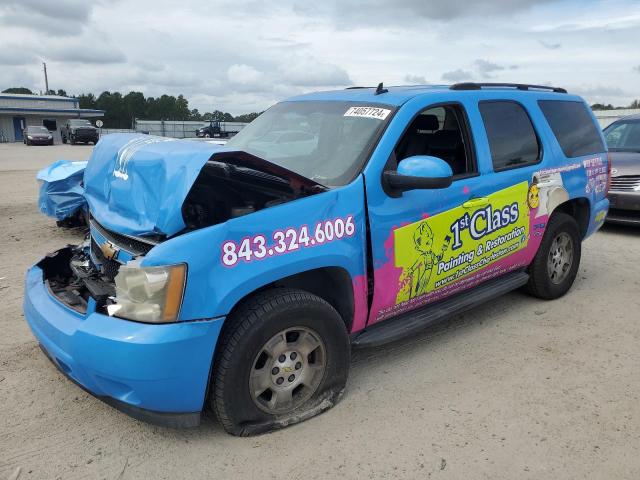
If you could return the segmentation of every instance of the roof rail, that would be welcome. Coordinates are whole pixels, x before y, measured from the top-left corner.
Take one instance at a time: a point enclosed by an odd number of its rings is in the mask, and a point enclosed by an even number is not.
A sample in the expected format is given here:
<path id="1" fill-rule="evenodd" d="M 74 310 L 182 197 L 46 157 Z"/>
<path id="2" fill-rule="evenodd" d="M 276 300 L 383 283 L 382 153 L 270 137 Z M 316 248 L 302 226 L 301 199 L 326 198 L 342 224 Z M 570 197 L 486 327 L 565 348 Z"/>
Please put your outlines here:
<path id="1" fill-rule="evenodd" d="M 351 87 L 346 87 L 345 90 L 356 89 L 361 89 L 374 88 L 376 87 L 370 86 L 349 86 Z"/>
<path id="2" fill-rule="evenodd" d="M 563 88 L 535 85 L 508 83 L 485 83 L 466 82 L 462 83 L 458 83 L 450 86 L 450 90 L 479 90 L 486 87 L 489 88 L 501 88 L 499 87 L 513 88 L 519 90 L 541 90 L 552 91 L 558 93 L 567 93 L 567 90 Z"/>

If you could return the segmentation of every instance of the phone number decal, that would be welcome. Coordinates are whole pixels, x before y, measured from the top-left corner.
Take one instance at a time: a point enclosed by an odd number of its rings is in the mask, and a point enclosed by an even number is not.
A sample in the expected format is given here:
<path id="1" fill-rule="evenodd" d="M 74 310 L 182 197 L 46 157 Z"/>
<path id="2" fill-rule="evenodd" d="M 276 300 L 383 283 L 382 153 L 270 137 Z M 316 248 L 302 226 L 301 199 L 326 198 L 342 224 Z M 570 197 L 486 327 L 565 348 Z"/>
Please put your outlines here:
<path id="1" fill-rule="evenodd" d="M 301 249 L 322 245 L 345 238 L 352 237 L 355 232 L 355 227 L 352 214 L 344 218 L 339 218 L 319 222 L 310 230 L 308 226 L 304 225 L 298 228 L 290 228 L 275 231 L 272 235 L 272 244 L 268 241 L 266 236 L 261 234 L 245 238 L 238 243 L 230 240 L 223 243 L 221 256 L 222 262 L 225 266 L 232 267 L 243 261 L 250 262 L 288 253 Z"/>

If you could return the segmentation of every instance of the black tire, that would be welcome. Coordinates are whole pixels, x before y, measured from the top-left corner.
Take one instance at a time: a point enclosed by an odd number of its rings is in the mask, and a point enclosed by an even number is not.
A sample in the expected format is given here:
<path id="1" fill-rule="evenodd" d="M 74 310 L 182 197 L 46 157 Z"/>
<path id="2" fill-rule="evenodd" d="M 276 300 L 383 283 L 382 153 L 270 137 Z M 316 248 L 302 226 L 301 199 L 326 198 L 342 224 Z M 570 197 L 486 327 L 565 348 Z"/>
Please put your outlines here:
<path id="1" fill-rule="evenodd" d="M 247 300 L 236 309 L 228 319 L 217 348 L 213 366 L 209 402 L 219 421 L 227 432 L 239 436 L 247 436 L 281 428 L 310 418 L 332 407 L 340 398 L 345 387 L 350 363 L 350 342 L 344 322 L 336 310 L 323 299 L 304 291 L 285 288 L 275 288 L 257 294 Z M 311 396 L 291 411 L 271 414 L 258 407 L 250 392 L 249 379 L 255 363 L 268 341 L 280 332 L 297 327 L 311 329 L 324 342 L 325 366 L 320 382 Z"/>
<path id="2" fill-rule="evenodd" d="M 581 237 L 578 225 L 574 218 L 567 214 L 558 211 L 552 215 L 549 221 L 540 246 L 536 255 L 529 268 L 530 279 L 525 288 L 527 292 L 536 297 L 548 300 L 556 299 L 566 294 L 573 284 L 578 271 L 581 255 Z M 553 242 L 562 234 L 567 234 L 572 244 L 572 261 L 561 281 L 554 281 L 548 265 Z"/>

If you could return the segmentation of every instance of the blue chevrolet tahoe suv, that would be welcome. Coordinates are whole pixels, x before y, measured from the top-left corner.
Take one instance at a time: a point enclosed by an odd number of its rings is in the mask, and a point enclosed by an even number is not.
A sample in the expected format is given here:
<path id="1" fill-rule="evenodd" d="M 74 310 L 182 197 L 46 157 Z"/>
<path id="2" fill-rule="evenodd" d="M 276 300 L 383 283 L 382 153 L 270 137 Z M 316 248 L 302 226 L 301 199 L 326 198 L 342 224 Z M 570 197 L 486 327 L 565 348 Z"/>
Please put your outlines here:
<path id="1" fill-rule="evenodd" d="M 85 243 L 49 254 L 27 272 L 24 315 L 44 352 L 69 378 L 99 398 L 137 418 L 170 426 L 195 426 L 208 406 L 230 434 L 247 435 L 290 425 L 328 409 L 341 397 L 347 380 L 351 346 L 374 346 L 395 340 L 519 287 L 544 300 L 562 297 L 574 283 L 581 256 L 581 241 L 601 227 L 608 210 L 609 161 L 601 132 L 586 102 L 562 89 L 527 85 L 466 83 L 454 85 L 357 88 L 298 96 L 274 105 L 224 146 L 129 134 L 107 135 L 96 145 L 83 177 L 90 214 L 90 233 Z"/>

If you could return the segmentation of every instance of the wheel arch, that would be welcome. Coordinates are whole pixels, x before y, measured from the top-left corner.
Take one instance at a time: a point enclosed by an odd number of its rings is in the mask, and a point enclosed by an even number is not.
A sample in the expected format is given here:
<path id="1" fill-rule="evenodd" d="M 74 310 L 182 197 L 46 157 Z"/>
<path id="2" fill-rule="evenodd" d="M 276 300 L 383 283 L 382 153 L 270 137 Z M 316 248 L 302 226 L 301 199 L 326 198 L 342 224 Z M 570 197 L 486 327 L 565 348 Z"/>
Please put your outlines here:
<path id="1" fill-rule="evenodd" d="M 578 225 L 582 240 L 586 237 L 588 231 L 591 209 L 590 201 L 584 197 L 578 197 L 569 200 L 557 206 L 554 212 L 563 212 L 573 217 L 576 221 Z"/>
<path id="2" fill-rule="evenodd" d="M 350 331 L 353 322 L 355 307 L 353 283 L 350 273 L 344 267 L 326 266 L 299 272 L 279 279 L 264 285 L 246 294 L 237 300 L 226 318 L 230 318 L 238 308 L 251 297 L 257 293 L 276 288 L 292 288 L 306 291 L 321 298 L 329 303 L 340 315 L 343 320 L 348 331 Z"/>

